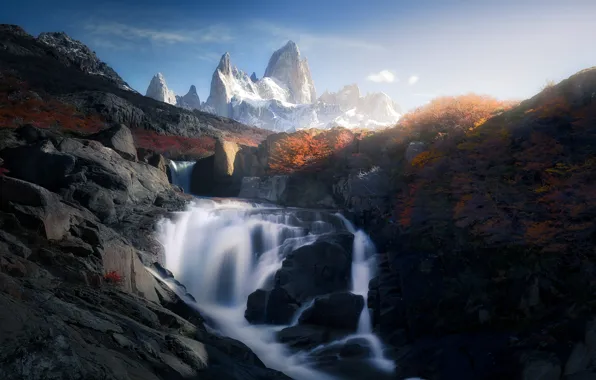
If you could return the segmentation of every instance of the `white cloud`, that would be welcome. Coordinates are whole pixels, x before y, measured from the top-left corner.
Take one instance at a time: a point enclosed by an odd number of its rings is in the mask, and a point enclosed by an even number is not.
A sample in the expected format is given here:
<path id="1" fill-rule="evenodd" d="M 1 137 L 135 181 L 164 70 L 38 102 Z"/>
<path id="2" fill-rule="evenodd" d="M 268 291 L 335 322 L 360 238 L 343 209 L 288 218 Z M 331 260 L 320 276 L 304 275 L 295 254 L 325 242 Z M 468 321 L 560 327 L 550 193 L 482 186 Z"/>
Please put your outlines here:
<path id="1" fill-rule="evenodd" d="M 410 77 L 408 81 L 409 84 L 412 85 L 418 82 L 419 81 L 419 77 L 415 75 L 414 75 L 410 76 Z"/>
<path id="2" fill-rule="evenodd" d="M 288 40 L 293 40 L 298 44 L 301 50 L 308 50 L 314 47 L 328 47 L 330 46 L 356 49 L 371 50 L 386 50 L 385 47 L 376 43 L 352 37 L 326 34 L 315 34 L 299 30 L 289 28 L 265 21 L 257 20 L 250 23 L 249 27 L 255 30 L 263 32 L 270 35 L 276 39 L 272 43 L 277 47 L 281 46 Z"/>
<path id="3" fill-rule="evenodd" d="M 396 80 L 395 76 L 391 71 L 387 70 L 381 70 L 381 71 L 377 73 L 373 73 L 368 76 L 367 75 L 367 80 L 378 83 L 392 83 Z"/>
<path id="4" fill-rule="evenodd" d="M 195 56 L 199 59 L 208 62 L 217 63 L 221 60 L 222 54 L 216 53 L 215 52 L 203 51 L 204 52 L 200 52 Z"/>
<path id="5" fill-rule="evenodd" d="M 138 27 L 115 22 L 108 22 L 100 23 L 90 22 L 84 27 L 87 31 L 96 36 L 110 36 L 125 40 L 146 40 L 154 43 L 161 44 L 196 43 L 209 43 L 226 42 L 233 39 L 230 32 L 226 27 L 219 25 L 210 26 L 202 29 L 172 30 L 148 28 Z"/>

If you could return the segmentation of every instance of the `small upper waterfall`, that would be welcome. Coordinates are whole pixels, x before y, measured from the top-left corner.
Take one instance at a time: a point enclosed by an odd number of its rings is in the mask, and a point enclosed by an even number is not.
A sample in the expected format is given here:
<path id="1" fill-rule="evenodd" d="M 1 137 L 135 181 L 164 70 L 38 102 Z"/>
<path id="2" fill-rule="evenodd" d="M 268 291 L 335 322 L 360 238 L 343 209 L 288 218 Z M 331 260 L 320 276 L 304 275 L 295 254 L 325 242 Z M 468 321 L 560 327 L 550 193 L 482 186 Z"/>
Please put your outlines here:
<path id="1" fill-rule="evenodd" d="M 176 185 L 183 189 L 185 193 L 190 193 L 191 183 L 191 176 L 193 168 L 196 163 L 195 161 L 170 161 L 169 167 L 170 167 L 171 180 L 172 184 Z"/>
<path id="2" fill-rule="evenodd" d="M 267 366 L 279 370 L 296 379 L 334 379 L 391 378 L 393 362 L 384 358 L 382 343 L 372 332 L 370 317 L 366 302 L 369 281 L 374 274 L 374 246 L 366 234 L 357 230 L 340 215 L 309 210 L 287 209 L 271 205 L 255 204 L 233 200 L 197 199 L 187 211 L 179 213 L 174 220 L 164 220 L 160 225 L 160 236 L 166 252 L 166 266 L 197 301 L 192 305 L 198 308 L 215 331 L 243 342 L 252 349 Z M 338 338 L 314 344 L 309 347 L 281 343 L 285 338 L 288 343 L 293 336 L 303 334 L 308 338 L 311 331 L 336 331 L 328 323 L 336 311 L 328 296 L 329 289 L 317 291 L 330 284 L 316 285 L 317 280 L 333 277 L 336 269 L 328 260 L 323 268 L 324 260 L 334 252 L 341 258 L 340 240 L 349 242 L 345 251 L 352 260 L 344 265 L 348 278 L 336 277 L 340 284 L 345 283 L 345 288 L 334 287 L 330 294 L 347 294 L 348 300 L 364 297 L 364 306 L 355 310 L 354 328 L 351 332 L 338 329 Z M 253 324 L 248 322 L 248 304 L 255 305 L 261 296 L 266 297 L 261 309 L 276 315 L 290 309 L 289 317 L 274 325 L 265 323 Z M 327 314 L 313 322 L 313 311 Z M 314 278 L 304 280 L 305 272 L 313 270 Z M 307 323 L 303 321 L 305 313 L 312 314 Z M 273 310 L 269 307 L 272 302 L 280 302 Z M 296 273 L 303 280 L 294 284 Z M 335 320 L 341 320 L 345 317 L 340 314 Z M 322 323 L 319 327 L 311 324 Z"/>

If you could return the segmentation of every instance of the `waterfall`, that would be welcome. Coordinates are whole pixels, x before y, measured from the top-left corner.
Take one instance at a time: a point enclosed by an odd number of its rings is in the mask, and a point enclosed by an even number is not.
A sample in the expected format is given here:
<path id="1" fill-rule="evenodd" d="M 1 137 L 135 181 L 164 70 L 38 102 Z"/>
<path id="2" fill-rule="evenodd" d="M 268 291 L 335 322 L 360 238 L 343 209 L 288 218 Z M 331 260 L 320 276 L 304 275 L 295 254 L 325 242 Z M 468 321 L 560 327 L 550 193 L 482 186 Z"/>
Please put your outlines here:
<path id="1" fill-rule="evenodd" d="M 176 185 L 183 189 L 185 193 L 190 193 L 191 183 L 191 176 L 193 168 L 196 163 L 195 161 L 170 161 L 169 167 L 170 167 L 171 180 L 172 184 Z"/>
<path id="2" fill-rule="evenodd" d="M 218 333 L 241 341 L 251 348 L 268 367 L 282 371 L 294 379 L 315 379 L 328 380 L 360 378 L 328 373 L 316 366 L 316 355 L 331 349 L 355 342 L 364 342 L 373 356 L 365 359 L 376 379 L 384 378 L 380 374 L 390 376 L 394 366 L 392 362 L 384 358 L 382 345 L 379 339 L 373 335 L 366 301 L 369 282 L 373 273 L 374 245 L 364 232 L 355 230 L 353 226 L 339 214 L 324 214 L 308 210 L 286 209 L 271 205 L 255 204 L 234 200 L 197 199 L 186 211 L 178 214 L 175 220 L 163 220 L 159 227 L 160 238 L 166 253 L 166 266 L 186 288 L 196 301 L 194 305 L 208 321 L 208 326 Z M 351 271 L 351 286 L 347 291 L 363 296 L 365 301 L 356 332 L 341 339 L 307 350 L 295 352 L 277 341 L 276 334 L 284 328 L 297 325 L 301 314 L 313 305 L 313 300 L 303 303 L 296 311 L 291 321 L 285 326 L 251 325 L 244 317 L 248 296 L 258 289 L 271 288 L 277 271 L 282 267 L 285 258 L 298 248 L 313 244 L 323 237 L 340 232 L 354 234 Z"/>

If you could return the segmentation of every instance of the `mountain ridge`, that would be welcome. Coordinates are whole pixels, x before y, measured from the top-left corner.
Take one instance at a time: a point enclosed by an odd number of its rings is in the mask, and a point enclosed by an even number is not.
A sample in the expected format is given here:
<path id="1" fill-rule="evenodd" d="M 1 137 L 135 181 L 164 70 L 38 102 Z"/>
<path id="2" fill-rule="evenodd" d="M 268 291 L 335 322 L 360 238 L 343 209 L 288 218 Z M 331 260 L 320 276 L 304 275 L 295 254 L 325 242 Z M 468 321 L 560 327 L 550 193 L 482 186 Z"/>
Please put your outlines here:
<path id="1" fill-rule="evenodd" d="M 201 110 L 261 128 L 278 132 L 288 132 L 309 128 L 327 129 L 339 126 L 350 128 L 366 128 L 373 129 L 395 125 L 401 115 L 401 109 L 386 93 L 376 92 L 361 96 L 357 84 L 346 85 L 336 93 L 326 92 L 318 98 L 307 59 L 302 57 L 298 46 L 291 40 L 274 52 L 269 60 L 263 77 L 259 79 L 254 72 L 250 75 L 232 65 L 230 53 L 223 54 L 212 76 L 209 96 L 206 102 L 199 104 Z M 185 105 L 169 101 L 170 97 L 158 94 L 150 94 L 148 89 L 147 95 L 157 100 L 180 106 Z"/>

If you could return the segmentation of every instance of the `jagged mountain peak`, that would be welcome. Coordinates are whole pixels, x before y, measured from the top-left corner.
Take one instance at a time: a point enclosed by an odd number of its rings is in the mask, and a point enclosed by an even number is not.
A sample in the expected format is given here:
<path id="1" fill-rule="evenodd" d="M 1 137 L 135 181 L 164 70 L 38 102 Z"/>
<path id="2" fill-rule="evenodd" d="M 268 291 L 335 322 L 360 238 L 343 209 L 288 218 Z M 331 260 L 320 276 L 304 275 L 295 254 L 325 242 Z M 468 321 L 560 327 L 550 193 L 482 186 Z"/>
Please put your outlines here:
<path id="1" fill-rule="evenodd" d="M 182 96 L 176 96 L 176 105 L 180 107 L 192 110 L 198 109 L 197 110 L 201 109 L 201 103 L 195 86 L 191 85 L 186 95 Z"/>
<path id="2" fill-rule="evenodd" d="M 176 105 L 177 101 L 177 98 L 173 91 L 169 90 L 164 76 L 161 72 L 154 75 L 148 87 L 146 92 L 146 96 L 165 103 Z"/>
<path id="3" fill-rule="evenodd" d="M 316 90 L 310 72 L 307 60 L 301 58 L 300 52 L 297 45 L 293 41 L 289 41 L 284 46 L 273 53 L 266 68 L 264 77 L 270 77 L 276 79 L 288 89 L 290 96 L 288 100 L 297 104 L 304 104 L 313 103 L 316 99 Z"/>
<path id="4" fill-rule="evenodd" d="M 216 71 L 218 70 L 222 72 L 225 75 L 230 74 L 232 70 L 231 65 L 230 54 L 231 53 L 227 52 L 223 54 L 217 67 Z"/>
<path id="5" fill-rule="evenodd" d="M 72 38 L 63 32 L 50 32 L 46 33 L 42 33 L 37 37 L 37 41 L 55 50 L 58 54 L 58 59 L 69 66 L 73 66 L 88 74 L 101 76 L 116 84 L 123 89 L 136 92 L 109 66 L 98 58 L 94 52 L 81 42 Z"/>

